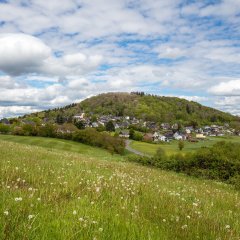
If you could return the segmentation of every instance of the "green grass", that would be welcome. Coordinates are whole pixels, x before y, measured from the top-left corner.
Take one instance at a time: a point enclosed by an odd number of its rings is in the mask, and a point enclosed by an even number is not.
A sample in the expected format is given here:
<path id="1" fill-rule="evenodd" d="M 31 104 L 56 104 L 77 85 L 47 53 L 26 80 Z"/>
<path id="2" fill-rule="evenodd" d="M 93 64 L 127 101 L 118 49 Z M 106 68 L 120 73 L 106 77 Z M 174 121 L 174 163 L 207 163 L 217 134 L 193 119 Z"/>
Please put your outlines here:
<path id="1" fill-rule="evenodd" d="M 221 183 L 197 179 L 121 161 L 100 160 L 96 152 L 96 157 L 90 156 L 86 150 L 86 155 L 58 149 L 50 149 L 26 144 L 29 138 L 22 138 L 25 144 L 16 143 L 0 140 L 1 192 L 0 199 L 1 212 L 0 217 L 0 224 L 1 228 L 0 239 L 29 239 L 34 240 L 39 239 L 43 240 L 48 239 L 60 240 L 65 239 L 103 240 L 107 239 L 112 240 L 126 239 L 135 240 L 157 240 L 161 239 L 168 240 L 191 240 L 195 239 L 208 240 L 236 240 L 240 238 L 240 194 L 228 185 Z M 35 143 L 41 143 L 40 139 L 34 138 Z M 55 141 L 49 139 L 49 143 L 55 145 Z"/>
<path id="2" fill-rule="evenodd" d="M 131 153 L 126 152 L 125 156 L 121 156 L 117 154 L 112 155 L 107 151 L 103 149 L 72 141 L 68 140 L 52 138 L 38 137 L 25 136 L 5 135 L 1 135 L 0 133 L 0 140 L 4 140 L 6 141 L 13 142 L 30 145 L 33 145 L 50 149 L 63 150 L 77 153 L 85 155 L 83 156 L 95 157 L 100 159 L 111 160 L 122 160 Z"/>
<path id="3" fill-rule="evenodd" d="M 154 144 L 142 142 L 134 141 L 132 141 L 130 145 L 132 148 L 144 153 L 152 155 L 154 155 L 159 147 L 163 148 L 166 152 L 169 155 L 177 153 L 181 151 L 178 148 L 178 141 L 173 141 L 169 143 L 163 144 Z M 200 141 L 196 143 L 193 143 L 185 141 L 184 144 L 184 148 L 181 152 L 181 153 L 186 153 L 194 151 L 202 147 L 206 147 L 211 146 L 217 142 L 222 141 L 229 141 L 237 143 L 240 143 L 240 137 L 236 136 L 232 136 L 230 137 L 210 137 L 204 141 Z"/>

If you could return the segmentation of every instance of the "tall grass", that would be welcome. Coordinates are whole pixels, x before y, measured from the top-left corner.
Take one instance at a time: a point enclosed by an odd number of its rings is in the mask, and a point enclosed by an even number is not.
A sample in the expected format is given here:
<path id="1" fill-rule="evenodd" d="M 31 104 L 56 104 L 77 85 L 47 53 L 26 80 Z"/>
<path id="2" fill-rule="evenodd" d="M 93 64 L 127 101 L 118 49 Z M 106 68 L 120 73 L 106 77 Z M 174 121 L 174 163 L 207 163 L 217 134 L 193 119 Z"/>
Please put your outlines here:
<path id="1" fill-rule="evenodd" d="M 64 151 L 49 150 L 44 148 L 0 141 L 1 185 L 1 207 L 0 220 L 1 232 L 0 239 L 102 239 L 144 239 L 192 239 L 220 240 L 240 239 L 240 197 L 239 192 L 235 191 L 225 184 L 191 178 L 129 163 L 99 160 L 93 157 Z"/>

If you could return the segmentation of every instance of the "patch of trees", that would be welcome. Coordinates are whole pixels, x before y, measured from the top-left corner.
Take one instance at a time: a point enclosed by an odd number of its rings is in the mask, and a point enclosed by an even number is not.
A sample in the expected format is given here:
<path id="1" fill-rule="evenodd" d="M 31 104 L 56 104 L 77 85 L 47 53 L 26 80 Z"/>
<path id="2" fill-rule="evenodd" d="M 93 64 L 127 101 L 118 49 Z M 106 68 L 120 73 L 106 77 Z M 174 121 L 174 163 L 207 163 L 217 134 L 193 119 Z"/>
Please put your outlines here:
<path id="1" fill-rule="evenodd" d="M 154 157 L 150 158 L 146 157 L 131 157 L 130 160 L 139 162 L 145 165 L 150 165 L 161 168 L 161 169 L 184 173 L 188 175 L 210 179 L 218 180 L 224 182 L 232 184 L 238 189 L 240 190 L 240 144 L 236 143 L 223 142 L 219 142 L 211 147 L 206 148 L 206 147 L 200 149 L 193 153 L 189 153 L 185 155 L 179 154 L 167 156 L 164 150 L 160 148 L 157 152 Z"/>
<path id="2" fill-rule="evenodd" d="M 96 131 L 96 130 L 92 128 L 88 128 L 86 129 L 77 131 L 73 133 L 72 140 L 87 144 L 93 146 L 101 147 L 102 148 L 106 149 L 112 153 L 114 153 L 123 154 L 125 149 L 125 144 L 124 140 L 117 137 L 113 137 L 106 133 Z"/>
<path id="3" fill-rule="evenodd" d="M 98 147 L 103 148 L 107 150 L 112 153 L 123 154 L 125 150 L 125 141 L 118 137 L 114 137 L 105 132 L 100 132 L 93 128 L 87 128 L 82 130 L 78 130 L 74 129 L 74 131 L 70 130 L 70 131 L 58 130 L 57 126 L 49 123 L 41 126 L 29 124 L 25 124 L 21 126 L 15 126 L 11 128 L 8 126 L 0 123 L 0 133 L 6 134 L 10 133 L 14 135 L 29 136 L 36 136 L 56 138 L 60 138 L 80 142 L 89 145 Z M 71 128 L 75 128 L 73 124 Z M 63 126 L 65 125 L 60 125 Z"/>

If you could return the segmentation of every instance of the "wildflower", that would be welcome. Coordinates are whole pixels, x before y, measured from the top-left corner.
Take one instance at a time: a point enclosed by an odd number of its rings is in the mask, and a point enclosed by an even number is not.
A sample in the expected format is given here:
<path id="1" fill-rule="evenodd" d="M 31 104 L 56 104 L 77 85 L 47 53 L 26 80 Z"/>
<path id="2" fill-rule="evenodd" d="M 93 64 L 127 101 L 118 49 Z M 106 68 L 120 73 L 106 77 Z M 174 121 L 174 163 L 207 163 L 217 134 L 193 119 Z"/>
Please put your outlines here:
<path id="1" fill-rule="evenodd" d="M 37 198 L 38 201 L 41 201 L 41 198 Z"/>
<path id="2" fill-rule="evenodd" d="M 73 215 L 76 215 L 77 213 L 77 211 L 75 209 L 73 212 Z"/>
<path id="3" fill-rule="evenodd" d="M 9 213 L 6 209 L 6 211 L 4 211 L 4 215 L 7 215 L 5 216 L 9 215 Z"/>
<path id="4" fill-rule="evenodd" d="M 226 225 L 225 227 L 226 229 L 230 229 L 230 225 Z"/>
<path id="5" fill-rule="evenodd" d="M 22 197 L 17 197 L 16 196 L 15 201 L 22 201 Z"/>
<path id="6" fill-rule="evenodd" d="M 166 222 L 166 219 L 164 219 L 161 221 Z"/>
<path id="7" fill-rule="evenodd" d="M 103 230 L 103 228 L 99 228 L 99 231 L 102 232 Z"/>
<path id="8" fill-rule="evenodd" d="M 30 221 L 33 217 L 34 218 L 35 215 L 29 215 L 28 218 Z"/>
<path id="9" fill-rule="evenodd" d="M 81 222 L 85 220 L 83 218 L 79 218 L 79 222 L 80 220 Z"/>
<path id="10" fill-rule="evenodd" d="M 187 225 L 184 225 L 180 228 L 185 229 L 187 228 Z"/>
<path id="11" fill-rule="evenodd" d="M 30 186 L 30 188 L 28 188 L 28 191 L 32 191 L 33 190 Z"/>

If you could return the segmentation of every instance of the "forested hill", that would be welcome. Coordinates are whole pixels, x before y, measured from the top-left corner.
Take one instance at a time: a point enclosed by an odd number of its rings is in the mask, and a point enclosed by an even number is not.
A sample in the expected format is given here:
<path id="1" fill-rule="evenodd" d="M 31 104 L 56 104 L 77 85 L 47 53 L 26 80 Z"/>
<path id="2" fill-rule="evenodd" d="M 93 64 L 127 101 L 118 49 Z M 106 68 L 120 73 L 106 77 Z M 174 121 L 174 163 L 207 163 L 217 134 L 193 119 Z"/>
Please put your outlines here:
<path id="1" fill-rule="evenodd" d="M 83 112 L 90 115 L 102 116 L 103 115 L 128 116 L 155 122 L 167 122 L 171 123 L 176 122 L 181 122 L 185 124 L 195 121 L 199 124 L 208 124 L 232 122 L 240 122 L 240 118 L 224 112 L 208 107 L 206 107 L 198 103 L 175 97 L 171 97 L 147 95 L 143 93 L 138 92 L 136 93 L 107 93 L 89 98 L 77 104 L 69 105 L 63 108 L 50 110 L 35 114 L 33 115 L 43 118 L 53 119 L 60 115 L 66 119 Z"/>

